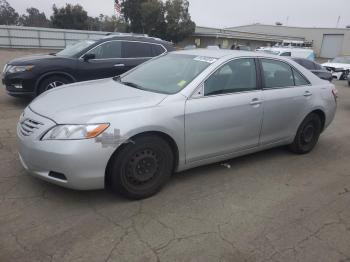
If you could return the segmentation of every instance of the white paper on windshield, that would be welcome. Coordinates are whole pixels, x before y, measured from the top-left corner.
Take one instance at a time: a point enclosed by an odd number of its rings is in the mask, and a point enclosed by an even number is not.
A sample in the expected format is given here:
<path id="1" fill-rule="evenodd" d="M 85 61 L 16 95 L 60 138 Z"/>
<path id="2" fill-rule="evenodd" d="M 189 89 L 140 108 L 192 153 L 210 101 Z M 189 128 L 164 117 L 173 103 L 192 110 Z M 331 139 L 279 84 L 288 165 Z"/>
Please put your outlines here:
<path id="1" fill-rule="evenodd" d="M 201 56 L 197 56 L 199 57 L 195 57 L 194 60 L 197 61 L 209 63 L 211 64 L 217 61 L 217 59 L 216 58 Z"/>

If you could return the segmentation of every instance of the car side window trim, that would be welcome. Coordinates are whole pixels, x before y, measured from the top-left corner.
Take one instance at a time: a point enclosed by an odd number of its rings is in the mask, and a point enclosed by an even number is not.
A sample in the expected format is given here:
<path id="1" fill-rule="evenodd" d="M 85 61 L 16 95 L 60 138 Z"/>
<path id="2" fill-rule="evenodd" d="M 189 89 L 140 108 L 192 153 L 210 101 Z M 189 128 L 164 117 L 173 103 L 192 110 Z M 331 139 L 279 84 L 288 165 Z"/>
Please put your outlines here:
<path id="1" fill-rule="evenodd" d="M 261 77 L 260 76 L 258 64 L 257 57 L 244 56 L 242 57 L 236 57 L 223 62 L 214 68 L 210 74 L 203 79 L 203 81 L 197 86 L 189 97 L 189 99 L 197 99 L 215 97 L 219 96 L 232 95 L 240 94 L 245 93 L 259 92 L 262 91 Z M 229 63 L 235 60 L 239 60 L 242 59 L 250 59 L 254 60 L 256 71 L 256 89 L 252 90 L 243 91 L 226 93 L 220 94 L 208 95 L 204 95 L 204 86 L 206 81 L 219 69 Z"/>
<path id="2" fill-rule="evenodd" d="M 297 71 L 305 80 L 308 84 L 303 86 L 311 86 L 311 82 L 309 81 L 307 77 L 296 68 L 292 65 L 285 61 L 279 59 L 268 57 L 259 57 L 257 59 L 259 63 L 261 82 L 262 86 L 262 90 L 275 90 L 291 88 L 295 88 L 302 87 L 302 86 L 296 86 L 295 83 L 295 78 L 293 70 Z M 262 62 L 263 59 L 277 61 L 277 62 L 281 62 L 289 66 L 290 67 L 292 72 L 294 85 L 293 86 L 277 87 L 270 88 L 266 87 L 263 69 Z"/>
<path id="3" fill-rule="evenodd" d="M 147 44 L 160 46 L 160 47 L 165 51 L 157 56 L 159 56 L 164 55 L 167 51 L 167 50 L 162 44 L 146 42 L 142 41 L 124 40 L 110 40 L 101 43 L 85 52 L 84 54 L 79 57 L 79 59 L 83 59 L 83 56 L 88 53 L 99 47 L 104 44 L 110 42 L 133 42 Z M 90 59 L 94 61 L 105 60 L 111 60 L 120 59 L 129 60 L 142 59 L 146 59 L 155 58 L 153 57 L 143 57 L 129 58 L 125 58 L 122 57 L 118 58 L 112 58 L 94 59 Z"/>

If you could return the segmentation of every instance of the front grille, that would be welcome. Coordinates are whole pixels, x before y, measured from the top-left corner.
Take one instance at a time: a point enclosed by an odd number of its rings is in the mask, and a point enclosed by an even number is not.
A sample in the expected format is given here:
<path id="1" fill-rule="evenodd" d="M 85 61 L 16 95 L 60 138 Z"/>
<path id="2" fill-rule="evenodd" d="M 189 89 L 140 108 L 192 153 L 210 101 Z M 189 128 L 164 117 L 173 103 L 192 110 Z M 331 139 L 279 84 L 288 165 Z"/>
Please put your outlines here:
<path id="1" fill-rule="evenodd" d="M 40 126 L 43 125 L 43 124 L 37 121 L 30 119 L 24 119 L 20 124 L 20 131 L 22 135 L 27 136 L 31 135 L 37 128 L 38 130 Z"/>

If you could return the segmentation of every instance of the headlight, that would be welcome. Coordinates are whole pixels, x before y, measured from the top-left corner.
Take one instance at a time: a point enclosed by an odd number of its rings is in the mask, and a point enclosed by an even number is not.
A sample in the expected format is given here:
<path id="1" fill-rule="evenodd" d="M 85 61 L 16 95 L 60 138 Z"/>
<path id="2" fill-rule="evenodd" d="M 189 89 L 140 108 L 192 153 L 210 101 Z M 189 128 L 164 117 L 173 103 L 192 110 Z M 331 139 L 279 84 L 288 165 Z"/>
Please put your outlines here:
<path id="1" fill-rule="evenodd" d="M 42 140 L 77 140 L 94 138 L 101 134 L 102 133 L 109 127 L 109 124 L 93 124 L 91 125 L 58 125 L 50 129 L 42 138 Z"/>
<path id="2" fill-rule="evenodd" d="M 33 65 L 21 66 L 13 66 L 9 65 L 7 69 L 7 73 L 18 73 L 27 71 L 31 71 L 34 67 Z"/>

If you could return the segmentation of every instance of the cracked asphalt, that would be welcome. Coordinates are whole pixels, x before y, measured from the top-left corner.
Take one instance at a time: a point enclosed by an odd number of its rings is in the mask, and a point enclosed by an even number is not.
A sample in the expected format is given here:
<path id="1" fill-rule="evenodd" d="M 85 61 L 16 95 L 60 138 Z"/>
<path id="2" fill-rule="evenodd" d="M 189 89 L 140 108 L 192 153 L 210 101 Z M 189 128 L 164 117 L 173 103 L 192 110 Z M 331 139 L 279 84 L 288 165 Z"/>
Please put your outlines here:
<path id="1" fill-rule="evenodd" d="M 61 188 L 28 176 L 22 168 L 17 156 L 15 129 L 18 117 L 28 101 L 7 96 L 2 86 L 0 92 L 0 260 L 7 262 L 18 261 L 164 261 L 285 261 L 350 262 L 350 88 L 343 82 L 335 82 L 339 90 L 339 106 L 336 118 L 331 127 L 325 131 L 314 151 L 304 156 L 294 155 L 283 147 L 227 161 L 230 167 L 216 164 L 195 169 L 174 175 L 170 182 L 158 195 L 143 201 L 128 201 L 105 191 L 78 192 Z M 32 51 L 0 51 L 0 65 L 12 58 Z"/>

